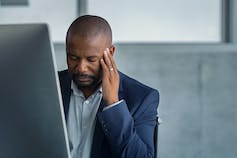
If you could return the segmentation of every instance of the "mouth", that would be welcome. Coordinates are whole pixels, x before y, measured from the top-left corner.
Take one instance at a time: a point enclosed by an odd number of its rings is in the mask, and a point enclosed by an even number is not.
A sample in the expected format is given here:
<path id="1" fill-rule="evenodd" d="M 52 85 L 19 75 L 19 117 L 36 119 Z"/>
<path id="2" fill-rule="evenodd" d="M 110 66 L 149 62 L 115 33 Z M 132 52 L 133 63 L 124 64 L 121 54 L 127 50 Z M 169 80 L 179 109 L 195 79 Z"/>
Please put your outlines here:
<path id="1" fill-rule="evenodd" d="M 74 76 L 77 81 L 80 82 L 89 82 L 93 79 L 88 75 L 76 75 Z"/>
<path id="2" fill-rule="evenodd" d="M 79 77 L 76 79 L 80 82 L 89 82 L 91 79 L 88 77 Z"/>

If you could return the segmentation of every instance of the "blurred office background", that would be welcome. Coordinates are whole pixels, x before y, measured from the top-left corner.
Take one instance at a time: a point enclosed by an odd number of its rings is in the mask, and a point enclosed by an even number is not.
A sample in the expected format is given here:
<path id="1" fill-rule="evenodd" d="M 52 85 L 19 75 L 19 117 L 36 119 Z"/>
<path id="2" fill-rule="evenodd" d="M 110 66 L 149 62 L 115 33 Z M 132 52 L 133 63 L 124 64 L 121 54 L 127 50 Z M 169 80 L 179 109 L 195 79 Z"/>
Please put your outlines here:
<path id="1" fill-rule="evenodd" d="M 160 91 L 160 96 L 159 115 L 161 123 L 158 134 L 158 158 L 235 158 L 237 154 L 237 109 L 237 8 L 237 1 L 233 0 L 135 0 L 128 1 L 124 0 L 22 0 L 0 0 L 0 24 L 11 23 L 24 23 L 45 22 L 49 24 L 56 57 L 57 69 L 61 70 L 66 68 L 65 43 L 66 31 L 70 24 L 77 16 L 87 14 L 94 14 L 105 17 L 112 26 L 114 37 L 114 42 L 117 47 L 115 57 L 119 69 L 125 73 L 148 85 L 152 86 Z"/>

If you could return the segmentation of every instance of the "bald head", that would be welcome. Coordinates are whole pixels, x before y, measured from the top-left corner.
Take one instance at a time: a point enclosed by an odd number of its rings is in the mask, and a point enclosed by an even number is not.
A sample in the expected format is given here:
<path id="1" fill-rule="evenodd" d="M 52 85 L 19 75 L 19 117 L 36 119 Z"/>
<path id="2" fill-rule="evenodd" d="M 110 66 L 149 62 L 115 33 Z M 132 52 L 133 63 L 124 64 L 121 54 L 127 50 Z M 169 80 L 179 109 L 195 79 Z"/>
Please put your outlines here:
<path id="1" fill-rule="evenodd" d="M 80 38 L 93 38 L 98 36 L 102 36 L 108 40 L 107 42 L 111 44 L 112 44 L 112 33 L 111 28 L 108 22 L 104 19 L 98 16 L 86 15 L 78 17 L 75 21 L 74 19 L 73 23 L 70 26 L 68 30 L 67 35 L 66 41 L 68 41 L 68 38 L 71 38 L 72 36 L 76 36 Z"/>

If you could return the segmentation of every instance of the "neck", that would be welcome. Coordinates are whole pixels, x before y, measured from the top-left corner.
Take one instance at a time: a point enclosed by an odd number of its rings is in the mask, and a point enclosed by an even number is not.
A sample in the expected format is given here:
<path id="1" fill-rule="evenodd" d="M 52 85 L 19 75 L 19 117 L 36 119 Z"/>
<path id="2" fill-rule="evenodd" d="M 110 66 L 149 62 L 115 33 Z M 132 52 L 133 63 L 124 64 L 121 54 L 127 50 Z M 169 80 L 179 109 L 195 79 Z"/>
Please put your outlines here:
<path id="1" fill-rule="evenodd" d="M 101 84 L 98 84 L 98 85 L 91 87 L 78 87 L 83 93 L 86 99 L 92 95 L 99 87 Z"/>
<path id="2" fill-rule="evenodd" d="M 97 89 L 80 89 L 83 93 L 86 99 L 90 97 L 96 90 Z"/>

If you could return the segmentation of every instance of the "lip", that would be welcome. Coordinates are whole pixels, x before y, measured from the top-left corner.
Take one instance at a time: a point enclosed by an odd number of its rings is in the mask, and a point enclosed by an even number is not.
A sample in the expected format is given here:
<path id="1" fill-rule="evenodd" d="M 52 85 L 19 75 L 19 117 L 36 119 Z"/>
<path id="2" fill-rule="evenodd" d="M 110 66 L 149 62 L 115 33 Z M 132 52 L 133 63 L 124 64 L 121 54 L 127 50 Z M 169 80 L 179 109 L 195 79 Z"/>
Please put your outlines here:
<path id="1" fill-rule="evenodd" d="M 82 77 L 78 78 L 78 81 L 83 82 L 89 82 L 90 80 L 90 78 L 86 77 Z"/>

